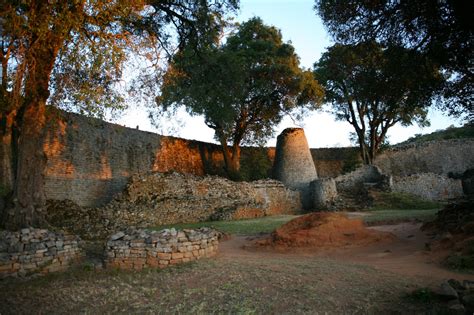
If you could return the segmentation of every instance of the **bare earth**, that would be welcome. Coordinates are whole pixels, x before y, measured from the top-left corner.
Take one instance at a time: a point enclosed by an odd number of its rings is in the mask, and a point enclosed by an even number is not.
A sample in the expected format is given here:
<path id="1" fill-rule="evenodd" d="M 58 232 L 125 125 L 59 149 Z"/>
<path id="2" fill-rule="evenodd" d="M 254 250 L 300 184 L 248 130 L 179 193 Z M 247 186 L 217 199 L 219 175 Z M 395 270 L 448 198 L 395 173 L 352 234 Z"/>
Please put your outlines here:
<path id="1" fill-rule="evenodd" d="M 296 314 L 339 313 L 377 314 L 390 312 L 397 314 L 423 313 L 430 309 L 430 305 L 408 299 L 407 295 L 417 288 L 434 287 L 444 279 L 474 280 L 474 275 L 460 274 L 445 270 L 436 263 L 439 256 L 425 250 L 425 244 L 430 238 L 419 230 L 419 224 L 405 223 L 396 225 L 372 227 L 376 230 L 395 234 L 397 238 L 367 245 L 327 249 L 305 249 L 278 251 L 272 249 L 255 247 L 255 237 L 236 237 L 221 243 L 217 257 L 158 271 L 152 270 L 139 272 L 95 271 L 80 270 L 52 276 L 24 281 L 14 280 L 0 281 L 0 314 L 116 314 L 143 313 L 166 314 L 200 314 L 223 313 L 266 314 Z"/>

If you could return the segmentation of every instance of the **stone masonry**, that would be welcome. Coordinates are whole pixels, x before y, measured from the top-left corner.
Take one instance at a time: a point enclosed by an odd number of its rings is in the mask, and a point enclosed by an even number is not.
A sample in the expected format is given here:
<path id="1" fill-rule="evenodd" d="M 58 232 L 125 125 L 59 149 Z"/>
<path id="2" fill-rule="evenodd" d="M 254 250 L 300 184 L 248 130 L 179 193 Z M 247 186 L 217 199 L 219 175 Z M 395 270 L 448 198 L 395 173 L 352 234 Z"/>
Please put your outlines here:
<path id="1" fill-rule="evenodd" d="M 193 261 L 205 257 L 210 257 L 215 255 L 218 249 L 218 232 L 210 228 L 190 229 L 185 229 L 181 231 L 171 228 L 158 231 L 135 230 L 121 231 L 114 234 L 109 238 L 106 247 L 106 256 L 107 254 L 106 267 L 111 268 L 140 270 L 144 268 L 164 268 L 168 266 Z"/>
<path id="2" fill-rule="evenodd" d="M 10 276 L 27 276 L 38 273 L 43 274 L 59 271 L 64 271 L 71 265 L 80 261 L 83 257 L 83 253 L 79 247 L 80 240 L 77 236 L 58 233 L 56 233 L 43 229 L 26 228 L 16 232 L 4 231 L 0 231 L 0 279 Z"/>
<path id="3" fill-rule="evenodd" d="M 278 180 L 282 181 L 286 186 L 300 191 L 302 198 L 303 209 L 310 209 L 312 205 L 311 194 L 309 188 L 310 182 L 318 178 L 316 170 L 303 129 L 301 128 L 287 128 L 277 137 L 277 145 L 275 159 L 273 169 L 273 177 Z"/>

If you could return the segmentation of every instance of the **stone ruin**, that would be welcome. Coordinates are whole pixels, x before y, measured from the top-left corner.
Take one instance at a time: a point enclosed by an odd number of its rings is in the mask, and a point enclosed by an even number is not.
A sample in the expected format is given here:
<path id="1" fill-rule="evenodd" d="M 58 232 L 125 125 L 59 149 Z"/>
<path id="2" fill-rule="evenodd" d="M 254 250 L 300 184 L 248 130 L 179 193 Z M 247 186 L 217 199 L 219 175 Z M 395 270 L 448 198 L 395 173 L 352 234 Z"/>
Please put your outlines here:
<path id="1" fill-rule="evenodd" d="M 106 247 L 106 253 L 107 257 L 106 262 L 107 267 L 114 268 L 132 270 L 140 270 L 144 268 L 164 268 L 168 266 L 193 261 L 205 257 L 212 257 L 217 253 L 219 233 L 212 229 L 203 227 L 198 229 L 185 229 L 181 231 L 172 228 L 159 231 L 152 231 L 132 229 L 125 231 L 120 231 L 112 235 L 107 242 Z"/>
<path id="2" fill-rule="evenodd" d="M 309 188 L 310 182 L 318 178 L 317 173 L 311 153 L 304 132 L 303 128 L 286 128 L 277 138 L 277 144 L 274 164 L 273 169 L 273 177 L 282 182 L 288 187 L 299 191 L 301 195 L 302 205 L 305 210 L 311 209 L 313 205 L 311 198 L 311 193 Z"/>
<path id="3" fill-rule="evenodd" d="M 274 178 L 281 181 L 285 186 L 300 192 L 302 205 L 304 210 L 329 210 L 355 208 L 359 208 L 365 206 L 358 202 L 359 197 L 367 195 L 368 191 L 372 189 L 388 191 L 392 188 L 392 178 L 382 173 L 378 167 L 374 166 L 364 166 L 350 173 L 333 178 L 318 178 L 317 173 L 309 147 L 303 129 L 299 128 L 287 128 L 278 137 L 273 172 Z"/>

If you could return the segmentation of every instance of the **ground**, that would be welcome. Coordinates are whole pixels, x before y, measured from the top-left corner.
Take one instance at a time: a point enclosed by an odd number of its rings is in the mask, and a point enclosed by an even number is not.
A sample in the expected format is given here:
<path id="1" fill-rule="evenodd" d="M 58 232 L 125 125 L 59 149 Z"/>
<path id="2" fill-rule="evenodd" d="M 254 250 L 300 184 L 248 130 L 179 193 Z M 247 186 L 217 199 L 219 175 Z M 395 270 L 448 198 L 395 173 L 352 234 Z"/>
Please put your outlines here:
<path id="1" fill-rule="evenodd" d="M 22 280 L 8 280 L 0 282 L 0 314 L 63 313 L 188 313 L 197 314 L 220 313 L 264 314 L 271 313 L 371 313 L 390 312 L 403 314 L 424 312 L 430 309 L 431 303 L 412 297 L 413 289 L 437 286 L 443 279 L 474 280 L 474 275 L 457 273 L 444 269 L 438 264 L 437 257 L 430 254 L 424 246 L 430 236 L 419 230 L 419 222 L 407 222 L 393 225 L 375 225 L 372 229 L 394 233 L 396 237 L 392 241 L 357 247 L 352 246 L 334 249 L 291 250 L 282 252 L 251 246 L 265 234 L 235 235 L 221 243 L 219 253 L 216 257 L 162 270 L 148 270 L 140 272 L 110 271 L 93 271 L 86 264 L 77 270 L 36 279 Z"/>

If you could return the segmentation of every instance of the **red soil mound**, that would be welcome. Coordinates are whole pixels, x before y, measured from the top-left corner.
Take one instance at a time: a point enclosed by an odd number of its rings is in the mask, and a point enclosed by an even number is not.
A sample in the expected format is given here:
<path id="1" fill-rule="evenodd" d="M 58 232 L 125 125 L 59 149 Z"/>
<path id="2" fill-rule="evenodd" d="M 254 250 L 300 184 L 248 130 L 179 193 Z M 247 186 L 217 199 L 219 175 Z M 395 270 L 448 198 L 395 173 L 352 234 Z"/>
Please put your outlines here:
<path id="1" fill-rule="evenodd" d="M 361 219 L 348 219 L 345 214 L 337 213 L 320 212 L 305 215 L 297 218 L 285 224 L 271 234 L 269 238 L 257 243 L 259 245 L 285 248 L 292 247 L 337 247 L 351 245 L 364 245 L 384 240 L 389 240 L 394 238 L 393 234 L 367 229 Z"/>

